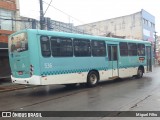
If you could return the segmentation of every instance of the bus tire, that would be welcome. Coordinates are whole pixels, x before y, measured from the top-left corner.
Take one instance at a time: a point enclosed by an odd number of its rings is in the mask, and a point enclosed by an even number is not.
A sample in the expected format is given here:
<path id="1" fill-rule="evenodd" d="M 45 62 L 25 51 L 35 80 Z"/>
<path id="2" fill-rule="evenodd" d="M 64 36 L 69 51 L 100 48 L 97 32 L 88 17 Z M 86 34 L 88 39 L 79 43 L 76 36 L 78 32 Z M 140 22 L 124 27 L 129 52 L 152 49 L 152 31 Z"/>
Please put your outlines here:
<path id="1" fill-rule="evenodd" d="M 97 84 L 99 80 L 98 73 L 96 71 L 93 71 L 89 72 L 89 73 L 87 77 L 87 86 L 90 87 L 95 87 Z"/>
<path id="2" fill-rule="evenodd" d="M 138 79 L 143 77 L 143 69 L 141 68 L 139 68 L 137 72 L 137 77 Z"/>

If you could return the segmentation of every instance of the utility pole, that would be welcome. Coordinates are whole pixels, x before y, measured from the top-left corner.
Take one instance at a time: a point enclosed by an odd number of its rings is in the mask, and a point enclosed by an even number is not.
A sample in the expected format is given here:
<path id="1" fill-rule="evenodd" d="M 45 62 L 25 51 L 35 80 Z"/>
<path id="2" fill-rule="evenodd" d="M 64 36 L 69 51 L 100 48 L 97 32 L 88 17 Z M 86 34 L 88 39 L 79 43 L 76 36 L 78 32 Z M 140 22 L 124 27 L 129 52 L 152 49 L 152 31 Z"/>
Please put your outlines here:
<path id="1" fill-rule="evenodd" d="M 43 22 L 45 22 L 43 10 L 43 4 L 42 0 L 39 0 L 40 6 L 40 29 L 43 30 L 45 29 L 45 24 L 44 26 L 45 23 Z"/>
<path id="2" fill-rule="evenodd" d="M 157 43 L 156 44 L 157 40 L 156 42 L 157 38 L 157 34 L 156 36 L 157 32 L 155 30 L 155 39 L 154 46 L 154 50 L 155 62 L 156 60 L 156 45 Z"/>

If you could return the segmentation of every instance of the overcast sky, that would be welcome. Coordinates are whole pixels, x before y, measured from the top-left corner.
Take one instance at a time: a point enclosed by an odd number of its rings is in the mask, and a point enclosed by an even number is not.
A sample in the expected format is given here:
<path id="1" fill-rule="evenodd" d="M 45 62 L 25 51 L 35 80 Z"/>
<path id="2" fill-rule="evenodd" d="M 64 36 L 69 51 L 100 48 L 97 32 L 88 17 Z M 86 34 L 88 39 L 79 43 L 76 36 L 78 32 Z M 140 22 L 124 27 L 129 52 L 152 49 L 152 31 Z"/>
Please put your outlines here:
<path id="1" fill-rule="evenodd" d="M 141 11 L 141 8 L 145 10 L 154 16 L 155 16 L 155 20 L 156 30 L 160 36 L 160 0 L 52 0 L 52 3 L 45 15 L 45 17 L 50 17 L 54 20 L 56 20 L 69 23 L 74 23 L 74 25 L 84 24 L 103 20 L 113 18 L 127 15 Z M 39 0 L 19 0 L 20 2 L 20 14 L 23 16 L 32 18 L 39 19 Z M 49 4 L 51 0 L 43 0 L 44 2 L 44 13 L 48 5 L 45 3 Z"/>

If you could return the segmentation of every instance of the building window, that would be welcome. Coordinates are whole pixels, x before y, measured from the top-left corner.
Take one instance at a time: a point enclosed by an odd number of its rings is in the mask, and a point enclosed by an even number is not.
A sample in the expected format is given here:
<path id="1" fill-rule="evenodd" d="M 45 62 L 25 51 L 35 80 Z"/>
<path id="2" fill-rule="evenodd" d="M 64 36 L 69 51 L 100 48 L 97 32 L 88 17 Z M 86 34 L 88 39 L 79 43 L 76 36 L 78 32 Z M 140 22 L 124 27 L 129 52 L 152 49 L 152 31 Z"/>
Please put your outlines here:
<path id="1" fill-rule="evenodd" d="M 14 12 L 9 10 L 1 9 L 0 10 L 0 16 L 1 20 L 0 18 L 0 24 L 1 28 L 0 29 L 7 30 L 12 30 L 13 28 L 12 29 L 13 25 L 13 21 L 11 20 L 13 17 Z M 7 19 L 9 20 L 6 20 Z"/>
<path id="2" fill-rule="evenodd" d="M 146 24 L 148 27 L 148 20 L 146 20 Z"/>
<path id="3" fill-rule="evenodd" d="M 145 24 L 145 19 L 143 17 L 143 24 Z"/>
<path id="4" fill-rule="evenodd" d="M 152 23 L 150 22 L 148 22 L 148 26 L 151 27 L 152 27 Z"/>
<path id="5" fill-rule="evenodd" d="M 144 19 L 143 20 L 143 24 L 148 25 L 148 20 Z"/>
<path id="6" fill-rule="evenodd" d="M 153 23 L 151 23 L 151 27 L 154 28 L 155 28 L 155 24 Z"/>

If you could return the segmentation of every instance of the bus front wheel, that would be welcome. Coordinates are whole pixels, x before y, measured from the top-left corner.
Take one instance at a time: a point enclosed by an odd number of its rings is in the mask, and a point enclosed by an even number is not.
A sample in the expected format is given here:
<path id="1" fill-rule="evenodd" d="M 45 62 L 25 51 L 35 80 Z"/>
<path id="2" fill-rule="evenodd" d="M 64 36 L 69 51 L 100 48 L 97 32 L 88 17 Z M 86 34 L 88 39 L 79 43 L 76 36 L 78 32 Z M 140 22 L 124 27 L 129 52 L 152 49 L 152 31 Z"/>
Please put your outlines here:
<path id="1" fill-rule="evenodd" d="M 93 71 L 89 72 L 89 73 L 87 77 L 87 85 L 88 87 L 92 87 L 96 86 L 99 80 L 98 73 L 94 71 Z"/>

